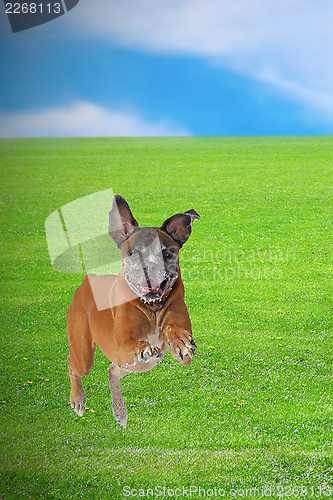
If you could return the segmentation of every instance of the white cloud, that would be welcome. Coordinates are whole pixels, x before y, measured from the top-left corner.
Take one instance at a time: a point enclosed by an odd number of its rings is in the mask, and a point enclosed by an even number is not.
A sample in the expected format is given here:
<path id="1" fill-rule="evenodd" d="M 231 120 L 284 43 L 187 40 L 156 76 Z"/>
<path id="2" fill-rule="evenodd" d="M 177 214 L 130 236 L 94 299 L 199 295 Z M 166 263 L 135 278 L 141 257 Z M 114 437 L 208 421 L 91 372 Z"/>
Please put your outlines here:
<path id="1" fill-rule="evenodd" d="M 96 0 L 80 0 L 79 5 L 63 18 L 72 32 L 79 31 L 86 36 L 102 37 L 119 46 L 161 53 L 200 55 L 207 58 L 214 64 L 218 64 L 263 81 L 277 90 L 286 94 L 333 119 L 333 106 L 332 102 L 333 88 L 333 2 L 329 0 L 207 0 Z"/>
<path id="2" fill-rule="evenodd" d="M 0 137 L 4 138 L 19 137 L 70 137 L 89 136 L 93 137 L 112 136 L 187 136 L 192 134 L 184 128 L 178 126 L 167 120 L 153 123 L 148 122 L 138 115 L 125 111 L 116 111 L 107 109 L 88 102 L 78 102 L 66 107 L 51 108 L 38 111 L 14 112 L 0 112 Z"/>

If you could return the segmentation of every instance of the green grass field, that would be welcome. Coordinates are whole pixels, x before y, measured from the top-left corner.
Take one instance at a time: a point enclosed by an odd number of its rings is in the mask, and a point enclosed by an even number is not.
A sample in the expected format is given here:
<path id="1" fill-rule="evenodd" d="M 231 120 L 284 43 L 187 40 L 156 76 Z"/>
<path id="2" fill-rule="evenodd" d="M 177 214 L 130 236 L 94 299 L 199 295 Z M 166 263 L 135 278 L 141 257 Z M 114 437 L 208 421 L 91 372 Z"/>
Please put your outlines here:
<path id="1" fill-rule="evenodd" d="M 281 498 L 333 498 L 332 439 L 333 395 L 332 391 L 333 155 L 333 137 L 305 137 L 118 138 L 0 140 L 2 191 L 2 262 L 1 407 L 1 499 L 42 498 L 63 499 L 190 498 L 187 488 L 192 487 L 191 498 L 204 498 L 195 488 L 205 489 L 205 498 L 224 494 L 224 498 L 258 498 L 255 487 L 268 499 L 270 491 Z M 47 249 L 44 225 L 49 214 L 72 200 L 109 188 L 127 199 L 137 220 L 143 225 L 160 225 L 164 219 L 177 212 L 193 208 L 202 215 L 180 255 L 186 291 L 186 299 L 198 348 L 190 368 L 184 368 L 168 354 L 150 374 L 132 374 L 122 380 L 122 391 L 128 405 L 128 424 L 125 432 L 113 419 L 106 370 L 109 362 L 99 350 L 91 374 L 83 380 L 88 406 L 83 419 L 76 416 L 69 406 L 70 384 L 67 363 L 66 313 L 75 289 L 82 281 L 83 274 L 63 274 L 52 269 Z M 158 487 L 153 498 L 146 488 Z"/>

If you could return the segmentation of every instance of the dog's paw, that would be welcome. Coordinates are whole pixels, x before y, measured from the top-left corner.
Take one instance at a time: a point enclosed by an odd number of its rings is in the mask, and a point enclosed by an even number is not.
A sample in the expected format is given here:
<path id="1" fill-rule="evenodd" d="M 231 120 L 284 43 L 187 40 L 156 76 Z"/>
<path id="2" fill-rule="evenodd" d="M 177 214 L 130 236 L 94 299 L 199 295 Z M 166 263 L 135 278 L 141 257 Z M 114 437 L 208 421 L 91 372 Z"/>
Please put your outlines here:
<path id="1" fill-rule="evenodd" d="M 138 356 L 138 360 L 143 363 L 147 363 L 154 360 L 159 359 L 163 357 L 163 352 L 160 348 L 155 346 L 147 345 L 144 349 L 139 352 Z"/>
<path id="2" fill-rule="evenodd" d="M 166 332 L 172 356 L 184 366 L 190 366 L 192 358 L 195 352 L 196 345 L 191 333 L 189 331 L 173 325 L 169 325 L 166 329 Z"/>
<path id="3" fill-rule="evenodd" d="M 76 412 L 78 416 L 82 416 L 85 410 L 86 400 L 84 393 L 82 394 L 77 394 L 73 395 L 72 392 L 70 396 L 70 401 L 72 409 Z"/>

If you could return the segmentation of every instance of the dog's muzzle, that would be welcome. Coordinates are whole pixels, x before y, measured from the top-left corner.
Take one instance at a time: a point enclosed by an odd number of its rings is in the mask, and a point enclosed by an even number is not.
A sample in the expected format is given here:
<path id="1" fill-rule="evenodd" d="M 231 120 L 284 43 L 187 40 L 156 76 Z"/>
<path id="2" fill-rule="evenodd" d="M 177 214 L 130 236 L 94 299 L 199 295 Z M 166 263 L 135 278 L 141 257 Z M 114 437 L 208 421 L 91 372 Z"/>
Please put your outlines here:
<path id="1" fill-rule="evenodd" d="M 173 285 L 178 277 L 177 269 L 175 267 L 172 272 L 163 269 L 163 276 L 160 277 L 158 281 L 146 275 L 140 273 L 140 278 L 138 281 L 138 271 L 125 264 L 123 268 L 125 278 L 128 285 L 131 289 L 140 299 L 143 303 L 151 305 L 163 302 L 166 297 L 170 292 Z"/>

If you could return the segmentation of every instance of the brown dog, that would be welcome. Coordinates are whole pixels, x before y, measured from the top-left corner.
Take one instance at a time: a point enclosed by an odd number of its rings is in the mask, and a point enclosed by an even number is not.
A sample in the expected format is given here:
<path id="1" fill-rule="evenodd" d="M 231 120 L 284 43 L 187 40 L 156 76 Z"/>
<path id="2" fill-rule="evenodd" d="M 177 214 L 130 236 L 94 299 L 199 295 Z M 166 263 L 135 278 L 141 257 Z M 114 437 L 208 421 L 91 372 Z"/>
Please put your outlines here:
<path id="1" fill-rule="evenodd" d="M 120 378 L 132 372 L 150 371 L 161 359 L 170 347 L 172 356 L 184 366 L 189 366 L 196 347 L 192 334 L 190 320 L 184 300 L 184 287 L 180 275 L 178 253 L 180 249 L 190 236 L 193 219 L 200 219 L 199 215 L 192 209 L 184 213 L 174 215 L 165 221 L 160 228 L 139 227 L 126 201 L 120 196 L 115 196 L 109 216 L 109 234 L 121 250 L 122 269 L 118 276 L 110 275 L 97 276 L 92 274 L 87 275 L 75 293 L 67 315 L 67 327 L 70 353 L 68 357 L 71 386 L 70 400 L 72 407 L 80 417 L 84 413 L 86 400 L 80 376 L 87 375 L 92 367 L 96 344 L 112 363 L 108 370 L 113 412 L 117 422 L 126 427 L 127 415 L 126 405 L 122 397 L 120 387 Z M 100 309 L 96 304 L 100 299 L 105 301 L 108 296 L 108 307 Z"/>

